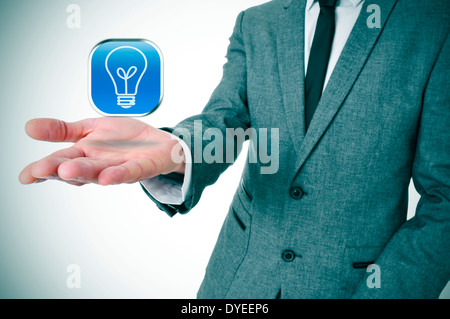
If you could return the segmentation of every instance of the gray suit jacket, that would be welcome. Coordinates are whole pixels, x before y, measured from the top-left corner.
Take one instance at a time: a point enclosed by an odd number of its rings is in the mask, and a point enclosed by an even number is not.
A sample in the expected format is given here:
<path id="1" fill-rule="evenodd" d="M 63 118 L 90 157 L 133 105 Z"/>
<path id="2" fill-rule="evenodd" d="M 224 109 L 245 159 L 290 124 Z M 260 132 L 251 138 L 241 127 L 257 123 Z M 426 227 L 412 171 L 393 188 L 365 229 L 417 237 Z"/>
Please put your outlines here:
<path id="1" fill-rule="evenodd" d="M 202 120 L 203 130 L 210 128 L 279 128 L 280 169 L 274 174 L 261 174 L 262 162 L 247 164 L 207 268 L 205 277 L 198 293 L 199 298 L 274 298 L 281 289 L 281 298 L 436 298 L 450 278 L 450 97 L 448 84 L 450 80 L 449 2 L 414 0 L 367 0 L 324 92 L 307 133 L 304 128 L 304 0 L 280 1 L 276 0 L 241 12 L 231 38 L 222 80 L 202 114 L 186 119 L 175 128 L 174 133 L 187 129 L 194 135 L 194 120 Z M 187 212 L 197 203 L 205 187 L 214 183 L 229 163 L 193 163 L 192 194 L 182 206 L 156 204 L 170 214 Z M 407 221 L 408 188 L 411 178 L 421 197 L 415 217 Z M 364 266 L 373 262 L 379 266 L 381 288 L 368 288 Z M 368 28 L 367 6 L 372 3 L 379 5 L 382 13 L 382 28 Z M 287 249 L 295 253 L 290 260 L 283 254 Z M 257 149 L 250 144 L 250 155 Z"/>

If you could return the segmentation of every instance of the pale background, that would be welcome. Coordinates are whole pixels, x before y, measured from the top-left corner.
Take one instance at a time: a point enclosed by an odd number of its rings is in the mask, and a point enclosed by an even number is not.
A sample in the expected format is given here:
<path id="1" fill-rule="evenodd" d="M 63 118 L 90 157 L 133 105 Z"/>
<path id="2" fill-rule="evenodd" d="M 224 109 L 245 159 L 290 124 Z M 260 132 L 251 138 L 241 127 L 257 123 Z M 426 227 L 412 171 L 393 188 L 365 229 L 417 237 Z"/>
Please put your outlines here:
<path id="1" fill-rule="evenodd" d="M 226 50 L 236 17 L 241 10 L 267 1 L 257 0 L 151 0 L 53 1 L 1 0 L 0 5 L 0 71 L 1 123 L 0 127 L 2 158 L 0 186 L 0 298 L 194 298 L 203 277 L 204 271 L 240 176 L 245 159 L 243 155 L 214 186 L 207 188 L 198 206 L 188 215 L 169 218 L 150 201 L 137 184 L 107 187 L 92 185 L 79 188 L 52 181 L 23 187 L 17 179 L 20 170 L 30 162 L 47 155 L 63 146 L 33 141 L 24 134 L 25 121 L 37 117 L 52 117 L 70 121 L 99 116 L 89 104 L 87 94 L 87 69 L 89 52 L 98 42 L 110 38 L 145 38 L 157 44 L 164 55 L 164 99 L 160 109 L 142 120 L 157 127 L 173 125 L 186 117 L 200 112 L 220 79 Z M 66 7 L 73 3 L 81 7 L 81 29 L 71 29 L 66 26 Z M 76 263 L 81 269 L 81 289 L 68 289 L 66 267 Z M 411 187 L 410 211 L 409 216 L 413 215 L 418 196 Z M 440 297 L 450 298 L 449 288 Z"/>

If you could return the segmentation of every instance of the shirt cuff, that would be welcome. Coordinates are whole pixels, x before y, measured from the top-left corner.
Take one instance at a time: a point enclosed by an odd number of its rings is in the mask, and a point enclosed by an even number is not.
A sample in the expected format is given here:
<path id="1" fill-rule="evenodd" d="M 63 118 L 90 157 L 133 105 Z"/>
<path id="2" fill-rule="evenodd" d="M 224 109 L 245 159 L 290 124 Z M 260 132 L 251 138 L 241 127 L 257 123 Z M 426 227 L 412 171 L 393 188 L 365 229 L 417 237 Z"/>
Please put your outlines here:
<path id="1" fill-rule="evenodd" d="M 184 141 L 171 133 L 171 136 L 179 142 L 183 150 L 185 158 L 185 170 L 183 182 L 182 184 L 176 182 L 170 179 L 164 177 L 164 175 L 160 175 L 141 181 L 141 184 L 155 200 L 163 204 L 180 205 L 185 202 L 185 201 L 188 196 L 190 189 L 192 166 L 191 153 L 190 149 Z"/>

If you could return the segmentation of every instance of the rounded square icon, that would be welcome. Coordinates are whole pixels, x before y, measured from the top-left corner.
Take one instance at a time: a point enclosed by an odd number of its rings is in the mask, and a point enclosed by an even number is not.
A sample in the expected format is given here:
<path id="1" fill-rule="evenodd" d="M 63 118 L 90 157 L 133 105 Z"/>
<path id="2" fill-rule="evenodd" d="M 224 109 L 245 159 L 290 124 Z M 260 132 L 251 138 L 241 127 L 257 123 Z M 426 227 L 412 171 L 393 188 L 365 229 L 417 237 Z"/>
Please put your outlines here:
<path id="1" fill-rule="evenodd" d="M 100 42 L 91 52 L 89 59 L 89 100 L 96 111 L 105 116 L 144 116 L 153 112 L 160 105 L 163 95 L 163 62 L 162 55 L 158 47 L 149 41 L 138 39 L 113 39 Z"/>

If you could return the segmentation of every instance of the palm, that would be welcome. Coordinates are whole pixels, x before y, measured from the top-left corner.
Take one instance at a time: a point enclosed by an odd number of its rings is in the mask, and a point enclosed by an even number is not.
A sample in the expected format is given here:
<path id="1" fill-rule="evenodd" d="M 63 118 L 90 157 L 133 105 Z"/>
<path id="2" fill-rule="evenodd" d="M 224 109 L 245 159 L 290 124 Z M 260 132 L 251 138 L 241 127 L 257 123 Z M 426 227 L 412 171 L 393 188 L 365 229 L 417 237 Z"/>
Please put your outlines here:
<path id="1" fill-rule="evenodd" d="M 165 152 L 165 145 L 158 145 L 156 133 L 160 135 L 165 134 L 154 131 L 158 131 L 141 122 L 130 119 L 99 119 L 95 130 L 79 141 L 72 146 L 78 148 L 83 152 L 85 157 L 94 160 L 104 160 L 112 163 L 110 165 L 118 165 L 128 160 L 140 158 L 159 156 L 161 152 Z"/>
<path id="2" fill-rule="evenodd" d="M 177 141 L 172 139 L 166 132 L 156 129 L 140 121 L 128 118 L 101 118 L 82 121 L 70 124 L 55 120 L 44 119 L 34 120 L 27 124 L 27 133 L 34 139 L 59 142 L 66 141 L 75 142 L 72 147 L 58 151 L 26 167 L 22 172 L 20 178 L 21 182 L 26 184 L 47 179 L 57 179 L 78 185 L 89 183 L 98 183 L 103 185 L 136 182 L 156 175 L 169 173 L 175 171 L 182 172 L 182 164 L 175 163 L 171 157 L 173 148 L 179 145 Z"/>

